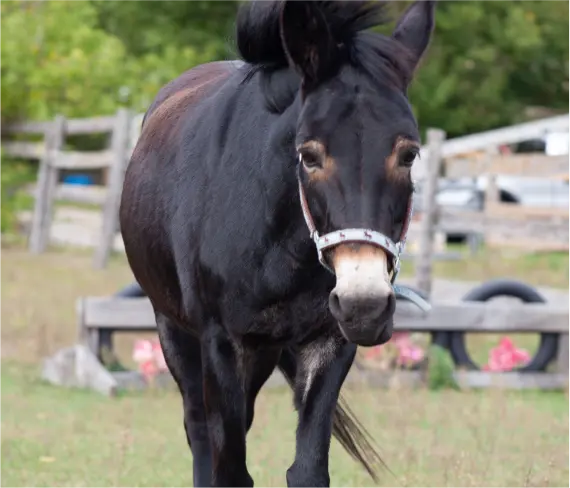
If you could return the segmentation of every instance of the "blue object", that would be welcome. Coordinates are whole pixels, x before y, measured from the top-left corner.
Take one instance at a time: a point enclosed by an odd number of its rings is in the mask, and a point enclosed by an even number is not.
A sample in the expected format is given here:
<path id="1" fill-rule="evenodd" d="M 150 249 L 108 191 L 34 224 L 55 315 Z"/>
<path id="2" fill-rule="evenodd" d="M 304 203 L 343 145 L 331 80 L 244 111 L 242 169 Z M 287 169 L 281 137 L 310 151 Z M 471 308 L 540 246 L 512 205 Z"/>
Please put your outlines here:
<path id="1" fill-rule="evenodd" d="M 64 178 L 64 183 L 74 185 L 81 185 L 85 186 L 93 184 L 93 180 L 91 176 L 84 174 L 71 174 L 73 175 L 69 175 Z"/>

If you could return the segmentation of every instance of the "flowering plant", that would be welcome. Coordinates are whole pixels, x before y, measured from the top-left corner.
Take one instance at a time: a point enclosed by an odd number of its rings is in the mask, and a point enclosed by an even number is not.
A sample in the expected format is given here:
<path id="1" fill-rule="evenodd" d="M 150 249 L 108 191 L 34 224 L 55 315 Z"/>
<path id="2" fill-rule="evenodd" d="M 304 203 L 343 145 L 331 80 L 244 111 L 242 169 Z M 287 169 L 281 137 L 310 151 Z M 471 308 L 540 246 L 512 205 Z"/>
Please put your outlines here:
<path id="1" fill-rule="evenodd" d="M 158 339 L 152 340 L 137 340 L 134 345 L 133 352 L 133 359 L 138 365 L 139 370 L 147 382 L 154 378 L 157 374 L 168 371 L 165 359 Z"/>
<path id="2" fill-rule="evenodd" d="M 370 348 L 364 355 L 365 361 L 373 361 L 379 364 L 380 369 L 389 369 L 394 368 L 405 369 L 409 369 L 420 363 L 425 357 L 425 350 L 418 342 L 417 338 L 408 332 L 394 332 L 391 339 L 388 343 Z"/>
<path id="3" fill-rule="evenodd" d="M 511 371 L 516 367 L 524 364 L 530 360 L 530 354 L 526 350 L 517 348 L 509 337 L 505 337 L 500 338 L 499 345 L 489 351 L 489 356 L 488 363 L 482 369 L 486 371 Z"/>

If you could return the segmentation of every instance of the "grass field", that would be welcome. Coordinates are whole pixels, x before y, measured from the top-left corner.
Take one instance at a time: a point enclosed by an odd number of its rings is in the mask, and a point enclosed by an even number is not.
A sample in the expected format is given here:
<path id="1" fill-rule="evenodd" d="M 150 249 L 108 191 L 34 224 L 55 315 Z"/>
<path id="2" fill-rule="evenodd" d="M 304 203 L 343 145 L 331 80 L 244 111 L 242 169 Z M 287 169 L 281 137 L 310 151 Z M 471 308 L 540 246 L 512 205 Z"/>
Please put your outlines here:
<path id="1" fill-rule="evenodd" d="M 108 295 L 133 280 L 124 259 L 114 258 L 106 271 L 91 270 L 91 253 L 54 251 L 34 257 L 17 247 L 2 249 L 2 469 L 2 486 L 179 486 L 191 484 L 191 457 L 184 438 L 180 400 L 176 391 L 128 393 L 112 400 L 87 391 L 69 391 L 46 385 L 38 379 L 41 358 L 76 341 L 74 300 L 81 295 Z M 366 390 L 355 386 L 343 392 L 364 424 L 369 429 L 392 473 L 381 471 L 380 486 L 568 486 L 568 393 L 522 393 L 493 391 L 483 392 L 380 390 Z M 257 486 L 284 486 L 286 469 L 293 460 L 295 419 L 288 390 L 271 390 L 262 393 L 256 406 L 256 418 L 248 439 L 248 466 Z M 331 454 L 331 483 L 337 486 L 374 486 L 374 482 L 334 443 Z M 120 337 L 117 346 L 127 364 L 132 338 Z M 536 275 L 542 277 L 537 284 L 554 285 L 541 262 Z"/>
<path id="2" fill-rule="evenodd" d="M 346 395 L 380 447 L 380 452 L 394 474 L 383 471 L 380 482 L 381 486 L 568 486 L 568 402 L 563 394 L 525 394 L 406 391 L 381 391 L 347 390 Z M 180 399 L 175 392 L 148 392 L 107 399 L 90 392 L 71 392 L 44 385 L 37 379 L 37 369 L 7 362 L 2 367 L 2 486 L 183 486 L 191 484 L 191 463 L 182 428 Z M 293 460 L 295 419 L 289 391 L 271 390 L 259 395 L 254 426 L 248 438 L 248 466 L 257 486 L 284 486 L 286 469 Z M 374 486 L 372 481 L 335 443 L 332 450 L 331 480 L 332 486 Z"/>

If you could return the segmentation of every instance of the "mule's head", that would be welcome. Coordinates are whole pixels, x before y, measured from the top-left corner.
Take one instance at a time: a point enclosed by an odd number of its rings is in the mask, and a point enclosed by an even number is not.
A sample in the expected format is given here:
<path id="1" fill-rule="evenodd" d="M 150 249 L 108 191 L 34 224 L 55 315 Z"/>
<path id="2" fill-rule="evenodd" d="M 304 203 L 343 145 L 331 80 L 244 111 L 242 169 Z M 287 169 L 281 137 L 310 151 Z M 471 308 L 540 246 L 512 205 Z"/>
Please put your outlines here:
<path id="1" fill-rule="evenodd" d="M 411 5 L 399 21 L 391 37 L 359 31 L 374 24 L 360 1 L 361 16 L 343 20 L 344 6 L 335 11 L 334 2 L 308 2 L 288 1 L 283 4 L 280 27 L 283 46 L 290 64 L 301 76 L 301 107 L 297 123 L 295 145 L 299 160 L 300 180 L 310 214 L 320 235 L 339 230 L 353 228 L 374 230 L 398 243 L 404 229 L 413 190 L 411 168 L 419 149 L 418 127 L 406 95 L 406 90 L 415 68 L 427 46 L 433 28 L 434 2 L 419 1 Z M 324 251 L 324 258 L 336 276 L 336 285 L 330 294 L 329 307 L 347 339 L 362 346 L 385 343 L 391 337 L 395 298 L 392 287 L 393 257 L 379 245 L 347 241 Z M 352 21 L 352 30 L 346 27 Z"/>

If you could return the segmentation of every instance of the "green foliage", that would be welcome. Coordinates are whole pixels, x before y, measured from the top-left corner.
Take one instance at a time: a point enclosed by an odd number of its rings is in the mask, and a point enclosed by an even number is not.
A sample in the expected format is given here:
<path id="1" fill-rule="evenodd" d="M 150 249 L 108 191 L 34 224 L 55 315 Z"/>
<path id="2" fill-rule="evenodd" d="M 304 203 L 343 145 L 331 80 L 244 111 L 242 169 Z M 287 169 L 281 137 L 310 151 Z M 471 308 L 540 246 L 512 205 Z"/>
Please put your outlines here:
<path id="1" fill-rule="evenodd" d="M 2 122 L 18 119 L 45 120 L 59 113 L 69 117 L 88 116 L 112 113 L 119 103 L 119 88 L 125 82 L 126 65 L 125 51 L 120 41 L 97 26 L 97 12 L 89 2 L 70 3 L 61 1 L 49 1 L 33 2 L 1 2 L 2 66 L 1 78 Z"/>
<path id="2" fill-rule="evenodd" d="M 2 59 L 2 122 L 18 119 L 48 120 L 58 113 L 71 117 L 112 113 L 119 105 L 124 104 L 141 111 L 147 107 L 161 86 L 182 72 L 198 64 L 213 60 L 235 58 L 234 23 L 239 1 L 145 1 L 111 2 L 104 0 L 70 2 L 53 0 L 35 1 L 3 1 L 1 5 Z M 452 1 L 438 3 L 435 36 L 410 91 L 410 96 L 421 127 L 437 126 L 447 130 L 449 137 L 515 123 L 526 118 L 528 107 L 540 107 L 563 112 L 568 111 L 568 2 Z M 407 2 L 394 2 L 395 17 L 406 7 Z M 382 31 L 388 32 L 393 26 L 386 26 Z"/>
<path id="3" fill-rule="evenodd" d="M 87 117 L 113 113 L 121 104 L 127 104 L 137 110 L 144 110 L 162 86 L 186 70 L 198 64 L 222 57 L 227 44 L 223 39 L 221 26 L 233 19 L 235 2 L 215 2 L 211 8 L 208 2 L 70 2 L 45 0 L 41 1 L 18 1 L 2 2 L 1 30 L 2 34 L 2 122 L 25 119 L 46 120 L 59 113 L 69 117 Z M 188 28 L 188 20 L 201 23 L 202 29 Z"/>
<path id="4" fill-rule="evenodd" d="M 433 344 L 429 346 L 428 355 L 427 383 L 430 390 L 438 390 L 447 388 L 458 389 L 458 386 L 454 379 L 453 375 L 455 368 L 451 357 L 447 350 L 437 345 Z"/>
<path id="5" fill-rule="evenodd" d="M 235 16 L 239 3 L 234 1 L 218 1 L 214 2 L 201 0 L 188 2 L 172 1 L 150 1 L 110 2 L 106 0 L 92 1 L 98 12 L 101 26 L 108 32 L 121 39 L 127 51 L 137 57 L 141 57 L 149 53 L 161 54 L 165 46 L 192 47 L 201 53 L 207 60 L 220 59 L 232 54 Z"/>
<path id="6" fill-rule="evenodd" d="M 13 161 L 8 161 L 2 158 L 0 198 L 1 196 L 1 220 L 0 229 L 2 234 L 15 232 L 17 225 L 17 213 L 22 210 L 31 208 L 32 197 L 23 191 L 23 186 L 33 180 L 35 175 L 29 166 L 24 163 Z"/>
<path id="7" fill-rule="evenodd" d="M 437 20 L 432 44 L 409 93 L 421 127 L 442 127 L 450 137 L 516 123 L 525 118 L 525 109 L 536 106 L 568 112 L 568 2 L 457 1 L 438 3 Z"/>

